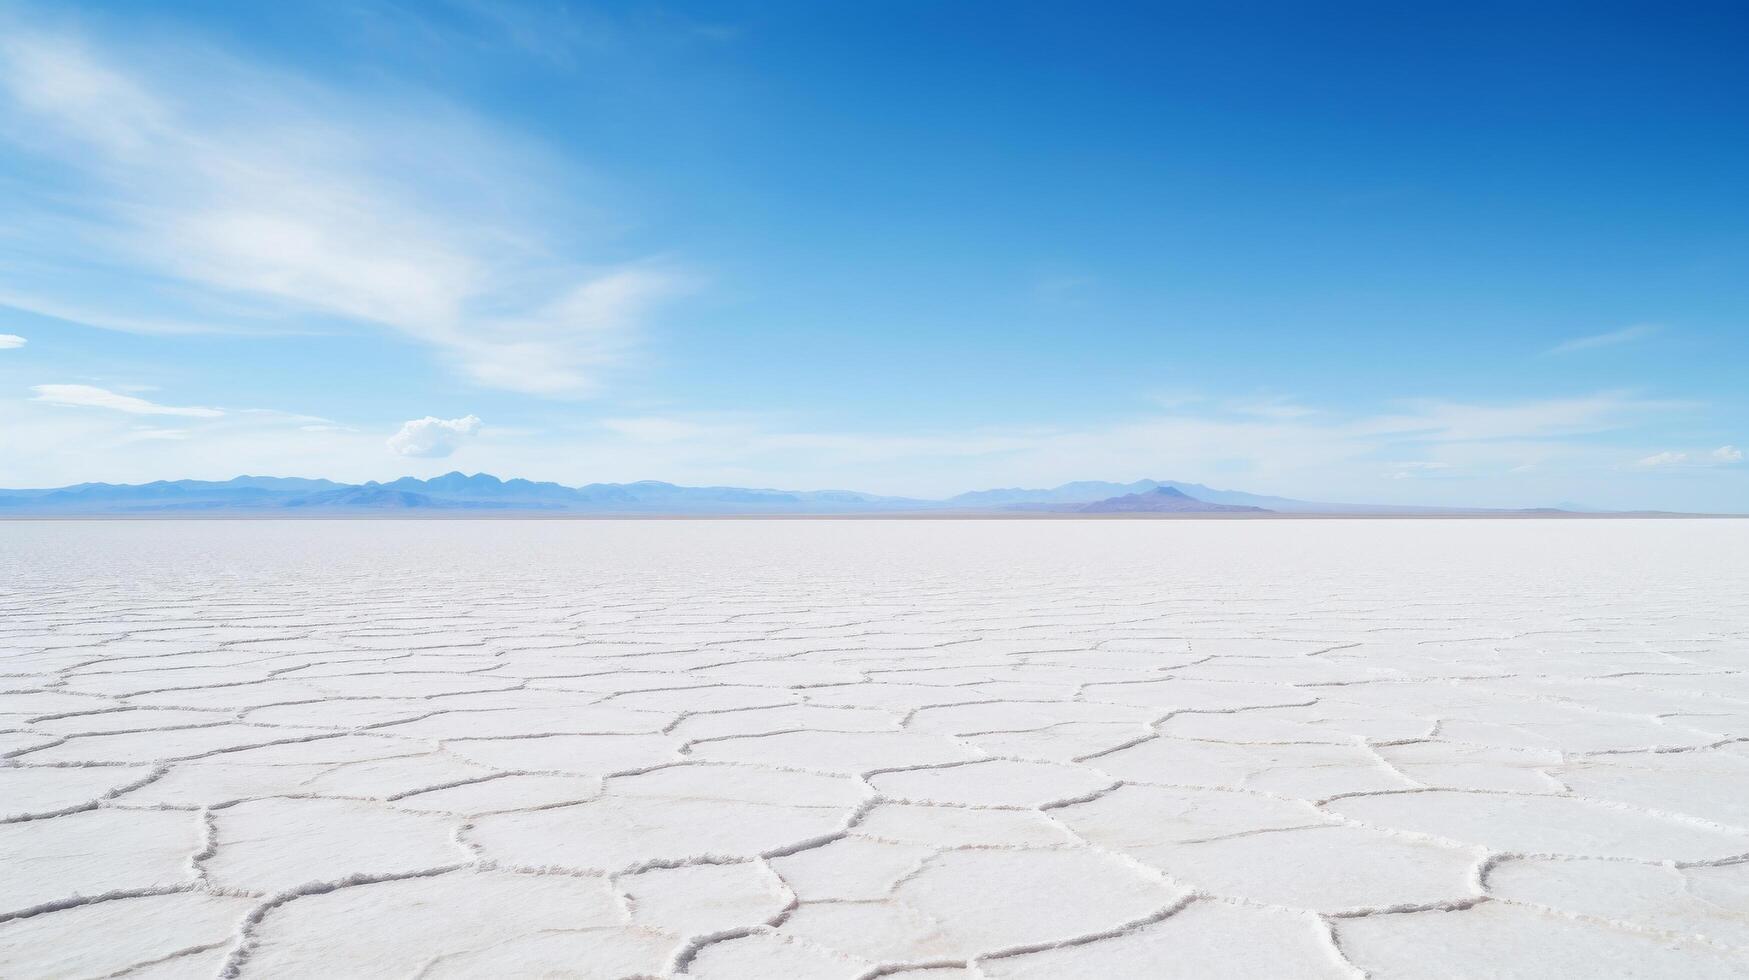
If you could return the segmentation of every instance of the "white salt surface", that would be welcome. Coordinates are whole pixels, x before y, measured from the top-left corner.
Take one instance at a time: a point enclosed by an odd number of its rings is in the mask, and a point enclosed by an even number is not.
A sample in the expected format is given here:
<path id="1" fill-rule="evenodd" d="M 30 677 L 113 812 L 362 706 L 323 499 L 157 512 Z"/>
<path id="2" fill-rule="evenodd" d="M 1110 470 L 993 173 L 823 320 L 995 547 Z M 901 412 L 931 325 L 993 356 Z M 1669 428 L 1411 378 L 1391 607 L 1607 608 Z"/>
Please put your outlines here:
<path id="1" fill-rule="evenodd" d="M 878 977 L 1749 977 L 1749 521 L 0 522 L 0 977 Z"/>

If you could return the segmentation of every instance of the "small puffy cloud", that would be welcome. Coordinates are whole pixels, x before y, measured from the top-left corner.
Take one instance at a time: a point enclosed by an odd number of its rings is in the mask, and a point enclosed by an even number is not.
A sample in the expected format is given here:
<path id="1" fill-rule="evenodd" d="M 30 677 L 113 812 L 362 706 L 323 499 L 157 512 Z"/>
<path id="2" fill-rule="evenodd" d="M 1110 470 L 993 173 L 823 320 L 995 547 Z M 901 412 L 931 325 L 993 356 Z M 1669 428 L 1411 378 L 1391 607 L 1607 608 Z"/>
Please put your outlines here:
<path id="1" fill-rule="evenodd" d="M 1728 464 L 1740 462 L 1744 459 L 1744 452 L 1730 445 L 1726 445 L 1713 450 L 1710 456 L 1718 464 Z"/>
<path id="2" fill-rule="evenodd" d="M 1636 465 L 1643 467 L 1663 467 L 1687 464 L 1690 460 L 1689 453 L 1668 451 L 1648 456 L 1639 460 Z"/>
<path id="3" fill-rule="evenodd" d="M 214 408 L 169 406 L 157 404 L 134 396 L 126 395 L 89 385 L 50 384 L 32 386 L 33 399 L 54 405 L 102 408 L 139 415 L 177 416 L 203 418 L 223 417 L 224 412 Z"/>
<path id="4" fill-rule="evenodd" d="M 10 334 L 0 334 L 0 350 L 20 348 L 27 343 L 26 338 L 18 335 Z"/>
<path id="5" fill-rule="evenodd" d="M 479 418 L 471 414 L 461 418 L 445 420 L 429 416 L 404 423 L 398 432 L 387 440 L 387 447 L 397 455 L 424 458 L 438 458 L 450 456 L 467 440 L 478 432 L 482 424 Z"/>

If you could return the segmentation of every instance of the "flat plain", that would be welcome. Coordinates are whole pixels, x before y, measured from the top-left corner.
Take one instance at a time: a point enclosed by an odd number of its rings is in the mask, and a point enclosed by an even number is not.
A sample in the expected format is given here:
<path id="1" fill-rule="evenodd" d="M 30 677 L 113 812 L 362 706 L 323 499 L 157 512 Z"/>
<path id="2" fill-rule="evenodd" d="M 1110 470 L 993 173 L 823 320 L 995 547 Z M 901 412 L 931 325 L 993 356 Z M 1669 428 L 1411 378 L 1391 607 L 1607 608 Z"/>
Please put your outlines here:
<path id="1" fill-rule="evenodd" d="M 43 977 L 979 977 L 1749 977 L 1749 521 L 15 521 L 0 529 L 0 977 Z"/>

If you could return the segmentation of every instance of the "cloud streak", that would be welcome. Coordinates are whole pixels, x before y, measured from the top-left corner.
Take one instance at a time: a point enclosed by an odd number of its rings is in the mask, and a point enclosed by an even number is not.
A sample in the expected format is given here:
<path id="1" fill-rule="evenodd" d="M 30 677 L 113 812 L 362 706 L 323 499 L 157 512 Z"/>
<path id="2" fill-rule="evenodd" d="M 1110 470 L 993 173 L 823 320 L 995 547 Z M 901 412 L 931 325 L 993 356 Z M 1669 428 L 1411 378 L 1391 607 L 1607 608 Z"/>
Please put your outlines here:
<path id="1" fill-rule="evenodd" d="M 0 350 L 21 348 L 26 345 L 27 341 L 24 337 L 12 334 L 0 334 Z"/>
<path id="2" fill-rule="evenodd" d="M 1561 355 L 1634 342 L 1649 337 L 1658 332 L 1659 328 L 1653 325 L 1635 325 L 1613 331 L 1570 339 L 1548 349 L 1545 353 L 1552 355 Z"/>
<path id="3" fill-rule="evenodd" d="M 195 418 L 218 418 L 226 415 L 222 410 L 205 407 L 181 407 L 161 405 L 136 397 L 118 393 L 94 386 L 73 384 L 47 384 L 32 386 L 33 400 L 59 406 L 99 408 L 137 415 L 176 416 Z"/>
<path id="4" fill-rule="evenodd" d="M 1666 451 L 1644 457 L 1637 461 L 1636 466 L 1648 468 L 1655 468 L 1688 464 L 1691 459 L 1690 455 L 1684 452 Z"/>

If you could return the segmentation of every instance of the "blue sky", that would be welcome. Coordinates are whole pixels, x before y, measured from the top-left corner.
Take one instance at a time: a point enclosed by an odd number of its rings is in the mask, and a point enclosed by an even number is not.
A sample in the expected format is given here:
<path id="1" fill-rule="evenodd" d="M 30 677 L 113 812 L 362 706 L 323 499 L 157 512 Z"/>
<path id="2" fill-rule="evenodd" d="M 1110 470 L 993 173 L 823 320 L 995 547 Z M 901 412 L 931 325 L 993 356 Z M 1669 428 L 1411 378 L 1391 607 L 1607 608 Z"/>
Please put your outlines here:
<path id="1" fill-rule="evenodd" d="M 983 4 L 318 2 L 0 3 L 0 486 L 267 473 L 359 480 L 460 469 L 572 482 L 644 479 L 938 495 L 979 487 L 1154 476 L 1309 498 L 1384 502 L 1749 510 L 1749 58 L 1749 9 L 1739 4 Z"/>

